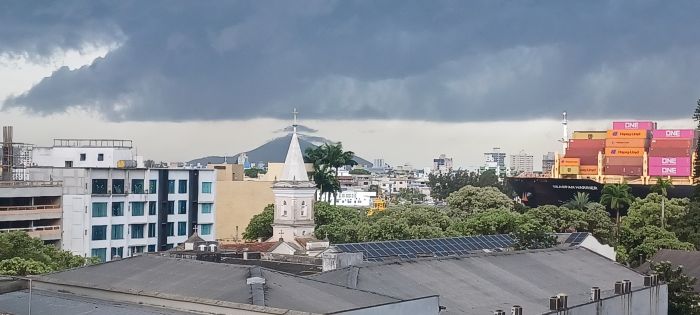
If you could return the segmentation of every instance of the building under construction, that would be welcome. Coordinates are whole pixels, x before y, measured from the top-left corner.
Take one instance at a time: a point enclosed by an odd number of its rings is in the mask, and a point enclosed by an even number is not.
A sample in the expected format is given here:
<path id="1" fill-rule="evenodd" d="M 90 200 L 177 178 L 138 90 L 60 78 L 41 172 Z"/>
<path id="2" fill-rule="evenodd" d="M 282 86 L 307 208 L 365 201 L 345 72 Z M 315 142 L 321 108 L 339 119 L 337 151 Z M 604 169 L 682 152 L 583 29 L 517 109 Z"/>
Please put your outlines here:
<path id="1" fill-rule="evenodd" d="M 15 231 L 23 231 L 34 237 L 40 238 L 46 242 L 60 246 L 62 231 L 62 192 L 61 181 L 32 181 L 28 180 L 27 168 L 32 166 L 32 151 L 34 146 L 29 144 L 14 142 L 13 137 L 13 128 L 8 126 L 3 127 L 2 154 L 0 161 L 0 233 Z"/>

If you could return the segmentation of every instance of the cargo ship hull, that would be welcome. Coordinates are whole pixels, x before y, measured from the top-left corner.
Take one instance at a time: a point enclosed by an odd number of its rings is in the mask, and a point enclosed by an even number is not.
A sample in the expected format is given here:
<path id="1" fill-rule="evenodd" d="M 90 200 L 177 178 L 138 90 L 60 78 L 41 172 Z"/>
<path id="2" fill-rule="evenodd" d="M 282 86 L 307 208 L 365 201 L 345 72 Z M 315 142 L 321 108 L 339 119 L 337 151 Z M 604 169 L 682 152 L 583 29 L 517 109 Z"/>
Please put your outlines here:
<path id="1" fill-rule="evenodd" d="M 536 207 L 542 205 L 561 205 L 569 201 L 575 196 L 577 192 L 584 192 L 588 193 L 592 201 L 599 201 L 604 184 L 588 179 L 545 178 L 523 178 L 514 177 L 508 178 L 508 182 L 516 193 L 521 199 L 523 203 L 530 207 Z M 683 198 L 692 196 L 694 188 L 692 185 L 676 185 L 668 190 L 668 198 Z M 644 198 L 650 191 L 652 185 L 636 184 L 629 184 L 633 196 Z"/>

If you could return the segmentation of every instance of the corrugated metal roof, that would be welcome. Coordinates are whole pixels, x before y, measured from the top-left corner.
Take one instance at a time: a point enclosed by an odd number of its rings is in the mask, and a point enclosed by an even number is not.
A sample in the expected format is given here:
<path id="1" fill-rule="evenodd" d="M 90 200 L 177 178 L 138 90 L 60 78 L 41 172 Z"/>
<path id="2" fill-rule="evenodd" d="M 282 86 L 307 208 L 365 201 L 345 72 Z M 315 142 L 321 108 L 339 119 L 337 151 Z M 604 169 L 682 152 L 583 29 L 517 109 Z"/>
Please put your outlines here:
<path id="1" fill-rule="evenodd" d="M 561 293 L 569 294 L 569 304 L 574 305 L 589 301 L 590 287 L 597 286 L 603 290 L 603 296 L 609 296 L 615 281 L 630 279 L 634 288 L 643 286 L 643 276 L 584 248 L 557 248 L 546 250 L 521 251 L 486 254 L 460 257 L 428 258 L 380 263 L 369 263 L 314 275 L 309 278 L 352 287 L 353 281 L 359 289 L 391 295 L 401 299 L 436 294 L 440 295 L 440 304 L 447 307 L 447 314 L 488 314 L 497 309 L 509 309 L 513 305 L 521 305 L 524 309 L 524 314 L 540 314 L 548 309 L 548 297 Z"/>
<path id="2" fill-rule="evenodd" d="M 687 251 L 679 250 L 661 249 L 649 260 L 653 262 L 670 261 L 674 266 L 683 265 L 683 270 L 686 275 L 700 279 L 700 252 L 696 251 Z M 650 266 L 648 262 L 636 268 L 639 272 L 646 273 L 650 272 Z M 700 280 L 698 280 L 694 286 L 695 292 L 700 292 Z"/>
<path id="3" fill-rule="evenodd" d="M 152 255 L 145 255 L 36 277 L 37 279 L 104 289 L 113 289 L 134 292 L 158 293 L 250 304 L 254 303 L 250 286 L 246 283 L 251 274 L 250 269 L 259 267 L 206 262 L 186 259 L 181 259 Z M 260 268 L 265 279 L 264 292 L 265 306 L 316 313 L 323 313 L 393 302 L 400 300 L 380 294 L 360 291 L 315 280 L 287 274 L 271 270 Z"/>

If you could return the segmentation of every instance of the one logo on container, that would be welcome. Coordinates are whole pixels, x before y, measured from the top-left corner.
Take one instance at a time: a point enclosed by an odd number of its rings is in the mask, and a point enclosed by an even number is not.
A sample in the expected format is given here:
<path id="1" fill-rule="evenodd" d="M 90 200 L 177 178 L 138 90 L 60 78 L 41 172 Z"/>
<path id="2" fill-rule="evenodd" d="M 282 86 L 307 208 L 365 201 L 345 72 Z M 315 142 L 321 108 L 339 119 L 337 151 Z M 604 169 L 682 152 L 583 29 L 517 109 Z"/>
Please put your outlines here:
<path id="1" fill-rule="evenodd" d="M 670 175 L 678 173 L 677 172 L 677 168 L 673 167 L 663 167 L 662 170 L 662 174 L 666 174 Z"/>
<path id="2" fill-rule="evenodd" d="M 677 159 L 675 158 L 662 158 L 661 164 L 664 165 L 676 165 L 677 163 Z"/>
<path id="3" fill-rule="evenodd" d="M 625 124 L 625 128 L 628 129 L 638 129 L 638 122 L 626 122 Z"/>
<path id="4" fill-rule="evenodd" d="M 681 135 L 681 134 L 680 130 L 666 130 L 665 132 L 665 136 L 668 137 L 680 137 Z"/>

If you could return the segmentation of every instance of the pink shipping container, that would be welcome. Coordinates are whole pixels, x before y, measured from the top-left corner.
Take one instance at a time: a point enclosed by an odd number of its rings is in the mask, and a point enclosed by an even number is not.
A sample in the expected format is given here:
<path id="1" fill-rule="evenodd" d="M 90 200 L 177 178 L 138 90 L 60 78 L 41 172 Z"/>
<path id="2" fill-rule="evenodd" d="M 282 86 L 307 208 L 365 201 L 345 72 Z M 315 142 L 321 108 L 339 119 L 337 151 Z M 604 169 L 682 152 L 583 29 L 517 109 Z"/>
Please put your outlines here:
<path id="1" fill-rule="evenodd" d="M 675 166 L 676 167 L 691 167 L 691 157 L 657 157 L 653 156 L 649 158 L 649 166 L 652 167 Z"/>
<path id="2" fill-rule="evenodd" d="M 682 157 L 691 157 L 691 148 L 661 148 L 652 146 L 649 151 L 648 154 L 649 157 L 665 157 L 669 156 Z"/>
<path id="3" fill-rule="evenodd" d="M 653 130 L 652 134 L 653 138 L 660 139 L 658 138 L 685 139 L 693 139 L 695 136 L 695 131 L 692 129 L 659 129 L 657 130 Z"/>
<path id="4" fill-rule="evenodd" d="M 653 166 L 649 168 L 649 176 L 681 176 L 683 177 L 690 176 L 691 172 L 691 167 L 676 167 L 674 166 L 656 167 Z"/>
<path id="5" fill-rule="evenodd" d="M 656 123 L 651 121 L 618 121 L 613 123 L 613 130 L 628 130 L 633 129 L 650 130 L 654 130 L 656 126 Z"/>
<path id="6" fill-rule="evenodd" d="M 692 148 L 694 143 L 693 144 L 694 139 L 678 139 L 665 138 L 661 139 L 653 139 L 651 143 L 651 147 L 656 148 Z"/>
<path id="7" fill-rule="evenodd" d="M 643 166 L 605 166 L 604 171 L 604 175 L 613 175 L 634 176 L 642 176 Z"/>

